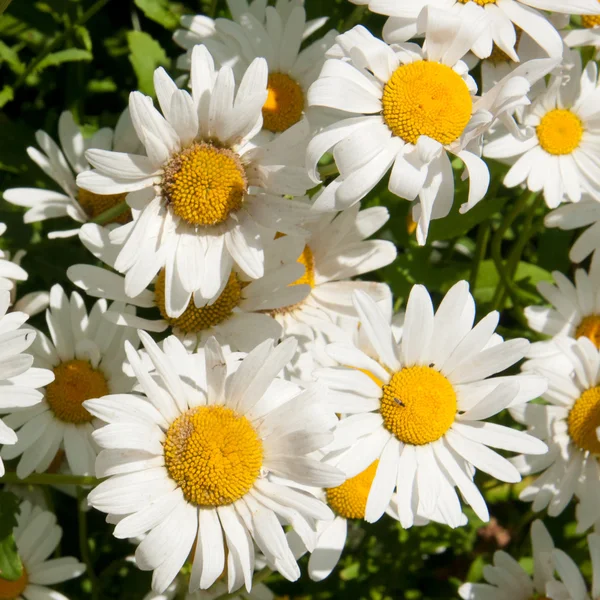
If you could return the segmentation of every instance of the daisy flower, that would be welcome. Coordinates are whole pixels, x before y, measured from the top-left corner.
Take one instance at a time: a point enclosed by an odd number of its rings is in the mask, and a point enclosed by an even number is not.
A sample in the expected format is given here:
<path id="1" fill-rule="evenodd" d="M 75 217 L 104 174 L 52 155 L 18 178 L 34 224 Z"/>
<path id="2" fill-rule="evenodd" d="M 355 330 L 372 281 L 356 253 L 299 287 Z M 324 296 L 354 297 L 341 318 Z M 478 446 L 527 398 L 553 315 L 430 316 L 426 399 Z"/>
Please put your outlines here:
<path id="1" fill-rule="evenodd" d="M 420 244 L 425 244 L 430 219 L 446 217 L 454 199 L 454 179 L 449 153 L 462 159 L 470 179 L 468 202 L 460 209 L 464 212 L 481 200 L 487 191 L 489 180 L 488 168 L 478 155 L 470 150 L 498 116 L 506 118 L 519 106 L 528 103 L 526 95 L 532 83 L 556 65 L 554 58 L 531 61 L 519 67 L 482 97 L 475 97 L 476 85 L 462 58 L 484 25 L 482 21 L 470 28 L 452 14 L 425 11 L 421 17 L 429 23 L 424 49 L 413 44 L 392 47 L 374 37 L 361 25 L 336 38 L 337 44 L 332 49 L 318 80 L 310 88 L 308 98 L 310 105 L 345 111 L 349 116 L 326 128 L 313 137 L 307 149 L 307 166 L 314 181 L 319 182 L 317 165 L 323 154 L 332 149 L 340 175 L 330 183 L 313 206 L 335 211 L 353 205 L 361 199 L 391 170 L 388 187 L 393 194 L 409 200 L 419 199 L 413 209 L 412 218 L 417 224 L 417 238 Z"/>
<path id="2" fill-rule="evenodd" d="M 588 228 L 580 235 L 571 248 L 569 253 L 570 261 L 578 263 L 582 261 L 596 250 L 600 249 L 600 202 L 587 196 L 583 198 L 581 202 L 561 206 L 546 215 L 544 223 L 549 228 L 557 227 L 563 230 L 571 230 L 586 227 Z"/>
<path id="3" fill-rule="evenodd" d="M 582 73 L 580 58 L 576 52 L 569 52 L 569 60 L 573 62 L 566 70 L 554 76 L 546 89 L 538 95 L 520 119 L 523 125 L 531 130 L 531 135 L 524 139 L 515 137 L 513 132 L 501 132 L 484 145 L 484 156 L 496 159 L 509 159 L 513 164 L 503 180 L 504 185 L 509 188 L 525 183 L 529 190 L 535 192 L 543 191 L 545 200 L 549 208 L 555 208 L 564 201 L 579 202 L 585 192 L 600 199 L 600 165 L 597 160 L 596 148 L 600 141 L 600 127 L 597 122 L 600 112 L 597 65 L 590 61 Z"/>
<path id="4" fill-rule="evenodd" d="M 285 334 L 296 333 L 302 330 L 303 325 L 313 329 L 335 321 L 339 317 L 351 317 L 356 321 L 356 314 L 352 301 L 352 291 L 362 290 L 370 295 L 376 302 L 385 301 L 392 296 L 387 284 L 369 281 L 351 280 L 351 278 L 377 270 L 393 262 L 397 253 L 395 245 L 389 241 L 367 239 L 382 227 L 390 218 L 386 207 L 373 207 L 360 211 L 360 204 L 338 213 L 328 213 L 304 227 L 309 231 L 309 237 L 289 236 L 279 237 L 266 247 L 266 262 L 276 264 L 294 262 L 302 266 L 302 274 L 294 283 L 305 288 L 305 295 L 300 301 L 269 311 L 281 324 Z"/>
<path id="5" fill-rule="evenodd" d="M 566 45 L 572 48 L 576 48 L 590 46 L 596 49 L 595 59 L 597 60 L 600 55 L 600 13 L 600 8 L 597 4 L 597 14 L 589 15 L 583 15 L 581 18 L 581 28 L 574 28 L 563 32 L 563 40 Z"/>
<path id="6" fill-rule="evenodd" d="M 544 598 L 547 594 L 547 585 L 555 580 L 553 575 L 554 571 L 552 556 L 554 545 L 552 538 L 543 523 L 539 520 L 535 520 L 531 527 L 532 556 L 533 562 L 533 577 L 529 575 L 517 561 L 507 553 L 503 551 L 495 551 L 493 559 L 493 565 L 486 565 L 483 569 L 483 576 L 488 583 L 465 583 L 457 590 L 461 599 L 468 600 L 530 600 L 534 598 Z"/>
<path id="7" fill-rule="evenodd" d="M 10 296 L 8 291 L 0 290 L 0 373 L 0 413 L 5 413 L 17 408 L 25 410 L 39 404 L 43 398 L 43 394 L 38 389 L 49 383 L 55 378 L 51 371 L 41 368 L 32 367 L 34 360 L 32 355 L 23 353 L 34 343 L 36 333 L 29 329 L 21 328 L 29 316 L 21 312 L 12 312 L 7 314 L 10 303 Z M 0 444 L 5 444 L 4 448 L 14 447 L 18 441 L 18 435 L 13 431 L 9 417 L 4 423 L 0 418 Z M 4 475 L 5 469 L 0 452 L 0 476 Z"/>
<path id="8" fill-rule="evenodd" d="M 165 275 L 162 269 L 148 288 L 132 299 L 125 294 L 125 277 L 101 267 L 83 264 L 70 266 L 66 274 L 77 286 L 85 290 L 88 295 L 125 303 L 141 308 L 154 308 L 157 318 L 143 318 L 134 313 L 110 309 L 104 313 L 104 317 L 116 324 L 154 332 L 163 332 L 169 329 L 192 351 L 213 335 L 223 345 L 227 345 L 231 350 L 247 352 L 266 339 L 279 340 L 284 330 L 271 314 L 288 306 L 302 302 L 311 289 L 306 284 L 290 286 L 302 276 L 305 267 L 296 263 L 283 264 L 278 256 L 274 261 L 266 260 L 264 277 L 251 281 L 241 272 L 233 269 L 225 286 L 218 297 L 208 304 L 197 307 L 192 299 L 180 317 L 173 318 L 168 315 L 165 308 Z M 94 224 L 87 224 L 80 230 L 80 238 L 85 246 L 98 258 L 112 267 L 120 249 L 108 240 L 108 231 Z"/>
<path id="9" fill-rule="evenodd" d="M 532 329 L 548 336 L 565 335 L 576 339 L 582 336 L 589 338 L 596 347 L 600 348 L 600 287 L 600 252 L 596 252 L 593 256 L 589 272 L 582 269 L 575 271 L 575 285 L 564 275 L 557 271 L 552 272 L 556 286 L 546 281 L 539 282 L 537 286 L 538 291 L 553 307 L 528 306 L 525 310 L 525 314 L 529 325 Z"/>
<path id="10" fill-rule="evenodd" d="M 45 132 L 41 130 L 36 131 L 36 139 L 41 151 L 34 147 L 27 148 L 28 156 L 61 188 L 63 193 L 50 190 L 34 188 L 12 188 L 4 191 L 4 199 L 13 204 L 29 208 L 24 215 L 24 222 L 29 223 L 67 216 L 81 224 L 97 217 L 107 210 L 116 206 L 124 201 L 126 194 L 97 194 L 82 188 L 76 184 L 76 176 L 91 167 L 85 156 L 86 149 L 112 149 L 119 152 L 139 152 L 140 146 L 126 109 L 121 115 L 114 131 L 109 128 L 101 128 L 89 140 L 84 138 L 71 113 L 67 110 L 61 114 L 58 124 L 58 135 L 60 146 Z M 77 234 L 79 227 L 69 230 L 49 232 L 49 238 L 73 236 Z M 131 211 L 126 211 L 110 222 L 125 223 L 131 219 Z"/>
<path id="11" fill-rule="evenodd" d="M 530 344 L 522 338 L 505 342 L 494 333 L 499 317 L 497 312 L 490 313 L 473 328 L 475 306 L 466 281 L 460 281 L 447 293 L 435 315 L 429 294 L 423 286 L 414 286 L 409 297 L 400 341 L 396 343 L 390 324 L 369 297 L 355 291 L 355 303 L 364 332 L 377 355 L 375 360 L 354 346 L 339 344 L 328 345 L 327 352 L 341 366 L 317 370 L 317 379 L 331 389 L 327 405 L 337 412 L 349 415 L 340 422 L 334 434 L 335 447 L 350 449 L 337 466 L 349 476 L 358 474 L 378 459 L 374 481 L 367 500 L 365 517 L 370 523 L 381 517 L 396 490 L 395 508 L 403 527 L 411 527 L 417 512 L 427 518 L 434 518 L 439 511 L 446 523 L 456 528 L 462 521 L 461 505 L 454 487 L 484 522 L 489 516 L 485 501 L 472 479 L 476 468 L 502 481 L 517 482 L 521 477 L 513 465 L 490 448 L 537 454 L 546 453 L 546 445 L 535 438 L 517 430 L 484 421 L 511 405 L 526 403 L 545 389 L 546 383 L 542 377 L 527 375 L 488 378 L 522 359 Z"/>
<path id="12" fill-rule="evenodd" d="M 390 17 L 384 26 L 383 35 L 388 43 L 404 42 L 427 32 L 423 22 L 419 20 L 419 15 L 424 6 L 437 10 L 450 10 L 452 14 L 464 21 L 467 27 L 475 26 L 477 20 L 483 19 L 485 26 L 483 30 L 471 43 L 471 51 L 480 58 L 490 57 L 496 47 L 515 61 L 519 60 L 515 47 L 517 43 L 519 29 L 527 33 L 550 57 L 562 57 L 562 42 L 559 34 L 549 19 L 541 11 L 549 11 L 558 13 L 591 15 L 598 11 L 597 0 L 415 0 L 350 0 L 356 4 L 368 4 L 370 10 Z"/>
<path id="13" fill-rule="evenodd" d="M 82 404 L 87 399 L 131 390 L 133 381 L 123 370 L 125 356 L 123 346 L 125 340 L 136 339 L 136 332 L 110 323 L 102 317 L 108 306 L 105 300 L 97 301 L 88 315 L 81 295 L 72 292 L 70 300 L 58 284 L 50 289 L 50 303 L 46 316 L 50 339 L 39 330 L 31 350 L 38 371 L 53 374 L 52 378 L 46 378 L 42 401 L 29 408 L 19 408 L 5 418 L 6 423 L 17 430 L 18 442 L 2 449 L 1 455 L 6 461 L 21 456 L 15 472 L 22 479 L 33 472 L 44 473 L 60 451 L 64 451 L 69 470 L 76 475 L 93 475 L 97 449 L 90 435 L 98 423 Z"/>
<path id="14" fill-rule="evenodd" d="M 79 185 L 97 193 L 128 193 L 127 200 L 137 213 L 133 222 L 110 231 L 111 240 L 123 244 L 114 267 L 125 275 L 125 288 L 128 296 L 135 297 L 147 287 L 162 268 L 165 272 L 165 312 L 172 317 L 182 316 L 193 294 L 197 307 L 217 297 L 227 283 L 234 263 L 252 280 L 264 275 L 263 234 L 274 236 L 276 232 L 299 234 L 298 224 L 308 213 L 307 204 L 283 197 L 303 195 L 310 184 L 302 162 L 307 131 L 301 122 L 268 144 L 258 147 L 250 142 L 260 130 L 262 119 L 261 109 L 266 99 L 267 68 L 264 59 L 253 60 L 237 89 L 229 66 L 216 70 L 211 56 L 205 46 L 196 46 L 192 52 L 191 94 L 178 88 L 161 67 L 155 71 L 154 84 L 164 116 L 153 107 L 151 99 L 135 91 L 130 96 L 130 110 L 134 126 L 148 156 L 95 150 L 87 151 L 86 156 L 97 169 L 80 174 Z"/>
<path id="15" fill-rule="evenodd" d="M 126 344 L 127 357 L 144 395 L 111 395 L 84 403 L 87 409 L 108 424 L 92 435 L 102 449 L 96 464 L 96 476 L 108 478 L 91 492 L 87 500 L 98 510 L 123 517 L 115 528 L 115 537 L 126 538 L 148 533 L 136 550 L 136 562 L 141 569 L 154 571 L 152 588 L 160 593 L 170 585 L 195 546 L 188 590 L 209 589 L 227 567 L 227 590 L 251 589 L 255 544 L 285 578 L 295 581 L 301 573 L 289 546 L 281 523 L 292 526 L 310 548 L 314 548 L 314 521 L 334 518 L 328 507 L 312 496 L 288 486 L 284 480 L 315 487 L 340 485 L 344 479 L 342 472 L 309 456 L 330 442 L 337 418 L 323 407 L 322 389 L 305 390 L 276 376 L 292 357 L 297 343 L 291 338 L 274 348 L 270 339 L 239 360 L 226 359 L 220 346 L 212 337 L 198 354 L 189 354 L 174 335 L 164 340 L 162 351 L 144 331 L 139 333 L 148 356 L 156 371 L 151 375 L 131 345 Z"/>
<path id="16" fill-rule="evenodd" d="M 12 581 L 0 578 L 0 598 L 20 600 L 69 600 L 66 596 L 46 586 L 74 579 L 85 572 L 86 566 L 70 556 L 48 559 L 56 549 L 62 536 L 62 531 L 54 514 L 39 507 L 34 507 L 28 500 L 20 504 L 20 512 L 17 518 L 17 525 L 13 531 L 16 547 L 23 566 L 23 573 L 19 579 Z"/>
<path id="17" fill-rule="evenodd" d="M 560 368 L 562 362 L 553 361 L 549 366 L 537 361 L 532 370 L 548 379 L 548 390 L 541 396 L 547 401 L 548 405 L 534 404 L 510 407 L 513 418 L 527 427 L 529 432 L 544 441 L 549 447 L 548 454 L 539 457 L 521 456 L 512 460 L 522 475 L 542 474 L 521 492 L 520 499 L 532 503 L 532 509 L 537 512 L 546 509 L 551 517 L 560 515 L 575 495 L 580 501 L 576 508 L 577 528 L 579 532 L 585 531 L 600 519 L 600 506 L 598 502 L 600 491 L 600 465 L 598 461 L 600 450 L 597 429 L 600 425 L 600 353 L 588 337 L 581 337 L 575 342 L 566 338 L 557 337 L 553 340 L 569 368 Z"/>
<path id="18" fill-rule="evenodd" d="M 187 593 L 183 596 L 178 596 L 179 591 L 179 587 L 176 582 L 169 586 L 163 593 L 149 592 L 144 598 L 144 600 L 174 600 L 177 598 L 184 598 L 184 600 L 217 600 L 227 594 L 227 584 L 222 581 L 218 581 L 213 584 L 209 590 L 201 590 L 191 593 Z M 266 585 L 259 583 L 253 586 L 250 592 L 245 591 L 239 595 L 232 596 L 229 600 L 275 600 L 276 596 Z"/>
<path id="19" fill-rule="evenodd" d="M 182 17 L 182 24 L 187 29 L 175 31 L 173 40 L 188 51 L 178 59 L 177 66 L 189 71 L 193 46 L 201 43 L 206 46 L 219 66 L 229 65 L 233 70 L 236 80 L 240 81 L 254 58 L 261 57 L 266 60 L 268 68 L 267 99 L 262 108 L 263 130 L 268 134 L 278 134 L 288 129 L 304 117 L 307 106 L 306 100 L 309 87 L 317 78 L 325 60 L 325 53 L 333 43 L 337 32 L 331 31 L 302 49 L 302 41 L 324 23 L 324 18 L 310 24 L 306 22 L 306 12 L 301 3 L 293 7 L 288 3 L 278 2 L 275 7 L 266 7 L 264 19 L 260 19 L 250 12 L 240 14 L 235 11 L 233 21 L 226 19 L 211 20 L 204 16 Z M 311 126 L 315 126 L 311 119 Z"/>

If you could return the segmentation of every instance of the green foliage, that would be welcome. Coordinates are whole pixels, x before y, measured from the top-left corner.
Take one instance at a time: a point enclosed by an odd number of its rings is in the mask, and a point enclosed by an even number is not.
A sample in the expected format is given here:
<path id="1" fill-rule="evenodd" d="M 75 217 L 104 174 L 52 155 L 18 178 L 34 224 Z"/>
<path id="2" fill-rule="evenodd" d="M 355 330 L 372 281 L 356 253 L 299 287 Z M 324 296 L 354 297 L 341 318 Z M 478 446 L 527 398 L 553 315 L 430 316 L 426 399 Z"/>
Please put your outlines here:
<path id="1" fill-rule="evenodd" d="M 137 76 L 139 92 L 140 91 L 148 95 L 154 95 L 153 80 L 153 74 L 155 69 L 160 66 L 167 66 L 169 62 L 164 50 L 154 39 L 144 32 L 130 31 L 127 34 L 127 40 L 130 53 L 129 59 Z"/>
<path id="2" fill-rule="evenodd" d="M 19 499 L 14 494 L 4 491 L 0 491 L 0 577 L 12 581 L 19 579 L 23 572 L 23 566 L 17 550 L 13 534 L 13 530 L 17 523 L 17 516 L 19 513 Z"/>

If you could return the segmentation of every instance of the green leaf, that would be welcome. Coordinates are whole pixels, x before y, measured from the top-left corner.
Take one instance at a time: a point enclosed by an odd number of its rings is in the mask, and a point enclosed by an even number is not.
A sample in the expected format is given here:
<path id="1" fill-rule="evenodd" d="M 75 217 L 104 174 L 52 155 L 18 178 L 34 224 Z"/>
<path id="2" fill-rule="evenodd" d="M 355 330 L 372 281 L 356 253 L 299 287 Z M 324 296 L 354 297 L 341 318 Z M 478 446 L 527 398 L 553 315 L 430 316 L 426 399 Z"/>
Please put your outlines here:
<path id="1" fill-rule="evenodd" d="M 459 213 L 459 202 L 455 201 L 452 209 L 449 215 L 443 219 L 432 221 L 429 232 L 428 239 L 428 243 L 437 240 L 446 240 L 455 238 L 465 234 L 479 224 L 501 210 L 504 205 L 508 200 L 508 196 L 502 196 L 490 197 L 488 196 L 480 201 L 478 204 L 464 214 Z"/>
<path id="2" fill-rule="evenodd" d="M 17 516 L 19 512 L 20 501 L 18 497 L 12 493 L 4 491 L 0 493 L 0 577 L 12 581 L 19 579 L 23 572 L 23 566 L 19 557 L 13 535 L 13 530 L 17 523 Z"/>
<path id="3" fill-rule="evenodd" d="M 77 48 L 69 48 L 67 49 L 48 54 L 37 66 L 34 73 L 39 73 L 45 69 L 52 66 L 57 66 L 65 62 L 88 61 L 92 60 L 92 55 L 89 51 Z"/>
<path id="4" fill-rule="evenodd" d="M 5 85 L 0 92 L 0 109 L 6 104 L 14 99 L 14 92 L 12 86 Z"/>
<path id="5" fill-rule="evenodd" d="M 14 73 L 19 74 L 23 72 L 24 66 L 20 59 L 15 51 L 0 40 L 0 60 L 6 62 L 10 68 Z"/>
<path id="6" fill-rule="evenodd" d="M 167 0 L 135 0 L 135 4 L 143 12 L 145 16 L 161 25 L 167 29 L 172 30 L 176 29 L 179 25 L 179 16 L 171 11 L 169 3 Z"/>
<path id="7" fill-rule="evenodd" d="M 159 66 L 168 66 L 169 61 L 164 50 L 156 40 L 146 33 L 135 31 L 130 31 L 126 33 L 130 54 L 129 59 L 135 71 L 138 81 L 138 89 L 143 93 L 154 96 L 153 75 L 155 69 Z"/>

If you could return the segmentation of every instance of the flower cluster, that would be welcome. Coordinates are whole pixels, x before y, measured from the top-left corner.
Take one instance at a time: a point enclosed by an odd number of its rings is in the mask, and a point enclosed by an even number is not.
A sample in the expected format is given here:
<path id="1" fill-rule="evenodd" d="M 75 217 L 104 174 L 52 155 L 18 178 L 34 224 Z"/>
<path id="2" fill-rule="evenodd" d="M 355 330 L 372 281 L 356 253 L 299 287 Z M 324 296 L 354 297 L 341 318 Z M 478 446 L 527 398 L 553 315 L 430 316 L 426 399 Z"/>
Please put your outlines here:
<path id="1" fill-rule="evenodd" d="M 25 187 L 4 190 L 5 201 L 25 208 L 25 224 L 67 216 L 74 227 L 48 233 L 53 244 L 66 237 L 89 253 L 89 263 L 70 264 L 65 276 L 80 292 L 55 283 L 48 291 L 19 296 L 16 283 L 28 279 L 19 254 L 0 257 L 0 474 L 15 482 L 78 484 L 78 509 L 104 512 L 115 537 L 137 545 L 130 562 L 152 574 L 151 598 L 273 597 L 261 580 L 274 570 L 290 582 L 301 577 L 300 558 L 306 553 L 309 578 L 325 580 L 337 565 L 346 545 L 349 521 L 395 520 L 403 530 L 433 522 L 455 529 L 491 517 L 480 477 L 519 486 L 520 499 L 553 518 L 574 504 L 578 535 L 600 525 L 600 87 L 596 62 L 583 63 L 580 46 L 600 47 L 598 0 L 353 0 L 358 16 L 367 9 L 388 17 L 380 39 L 361 23 L 340 32 L 326 29 L 326 18 L 309 20 L 302 0 L 228 1 L 230 18 L 185 15 L 172 40 L 183 49 L 174 79 L 162 66 L 153 72 L 154 98 L 134 90 L 115 127 L 86 136 L 67 110 L 57 120 L 58 141 L 42 130 L 27 154 L 61 190 Z M 457 592 L 465 600 L 593 599 L 600 597 L 600 536 L 587 535 L 594 575 L 591 593 L 575 562 L 555 546 L 542 521 L 532 523 L 534 577 L 504 551 L 482 572 L 488 583 L 464 583 Z M 74 578 L 90 567 L 70 558 L 49 558 L 62 535 L 51 509 L 23 499 L 13 536 L 22 569 L 16 578 L 0 577 L 0 599 L 66 598 L 44 586 Z M 473 260 L 470 284 L 461 275 L 433 290 L 415 280 L 398 292 L 386 273 L 430 247 L 426 272 L 438 270 L 445 237 L 431 238 L 435 220 L 451 229 L 460 218 L 481 225 L 475 243 L 466 236 L 451 249 Z M 523 250 L 543 224 L 565 230 L 587 228 L 560 260 L 583 263 L 570 278 L 558 270 L 538 283 L 539 297 L 516 286 Z M 498 283 L 493 298 L 481 299 L 474 292 L 492 228 L 491 256 Z M 404 246 L 389 231 L 390 213 L 408 209 Z M 523 228 L 506 260 L 501 255 L 512 226 L 525 213 Z M 515 199 L 511 212 L 485 210 L 501 196 Z M 26 318 L 45 311 L 45 321 L 25 326 Z M 498 327 L 505 316 L 518 321 L 519 328 Z"/>

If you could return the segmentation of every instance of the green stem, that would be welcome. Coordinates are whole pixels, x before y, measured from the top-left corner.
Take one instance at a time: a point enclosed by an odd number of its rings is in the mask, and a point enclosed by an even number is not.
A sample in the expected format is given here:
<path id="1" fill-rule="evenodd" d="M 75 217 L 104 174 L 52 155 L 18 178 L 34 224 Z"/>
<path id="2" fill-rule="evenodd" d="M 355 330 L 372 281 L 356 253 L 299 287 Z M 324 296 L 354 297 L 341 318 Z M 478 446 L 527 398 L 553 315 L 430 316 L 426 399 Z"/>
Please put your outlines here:
<path id="1" fill-rule="evenodd" d="M 122 201 L 122 202 L 110 208 L 91 220 L 92 223 L 101 224 L 105 224 L 117 218 L 122 214 L 126 212 L 129 208 L 126 201 Z"/>
<path id="2" fill-rule="evenodd" d="M 491 247 L 491 252 L 492 258 L 500 276 L 500 280 L 494 294 L 494 298 L 492 304 L 492 310 L 498 310 L 502 308 L 500 302 L 504 289 L 511 283 L 504 268 L 502 253 L 502 243 L 505 235 L 519 215 L 527 205 L 532 197 L 534 198 L 538 193 L 532 193 L 526 190 L 521 195 L 492 238 Z"/>
<path id="3" fill-rule="evenodd" d="M 319 167 L 319 174 L 322 180 L 324 180 L 329 177 L 333 176 L 338 175 L 339 171 L 335 162 L 330 163 Z"/>
<path id="4" fill-rule="evenodd" d="M 272 573 L 271 569 L 269 567 L 265 567 L 254 574 L 252 585 L 254 586 L 268 578 Z M 238 590 L 233 592 L 224 594 L 218 597 L 214 600 L 231 600 L 235 598 L 239 598 L 244 593 Z"/>
<path id="5" fill-rule="evenodd" d="M 217 12 L 218 0 L 212 0 L 210 9 L 210 13 L 209 16 L 213 18 L 215 17 Z"/>
<path id="6" fill-rule="evenodd" d="M 470 288 L 474 291 L 476 284 L 478 275 L 481 264 L 486 254 L 490 236 L 491 227 L 490 222 L 487 220 L 480 224 L 477 232 L 476 245 L 470 277 Z"/>
<path id="7" fill-rule="evenodd" d="M 11 0 L 0 0 L 0 15 L 5 12 L 6 8 L 7 9 L 11 2 Z"/>
<path id="8" fill-rule="evenodd" d="M 339 29 L 340 33 L 344 33 L 350 29 L 361 21 L 364 14 L 367 10 L 367 5 L 360 5 L 355 7 L 348 17 L 343 21 Z"/>
<path id="9" fill-rule="evenodd" d="M 92 598 L 97 598 L 99 588 L 98 583 L 98 579 L 94 571 L 90 555 L 88 541 L 87 518 L 86 511 L 82 508 L 85 501 L 85 490 L 79 486 L 77 488 L 77 506 L 78 522 L 79 544 L 79 548 L 82 560 L 86 566 L 86 571 L 92 585 Z"/>
<path id="10" fill-rule="evenodd" d="M 70 29 L 84 24 L 108 3 L 111 0 L 97 0 L 97 2 L 93 5 L 78 19 L 74 22 L 70 28 L 57 35 L 52 41 L 47 44 L 38 56 L 31 61 L 27 67 L 14 84 L 13 89 L 16 90 L 22 86 L 26 80 L 34 71 L 44 58 L 64 42 L 69 34 Z"/>
<path id="11" fill-rule="evenodd" d="M 35 473 L 25 478 L 21 479 L 17 476 L 15 472 L 6 472 L 4 476 L 0 477 L 0 483 L 28 484 L 41 485 L 67 485 L 90 486 L 94 486 L 101 482 L 96 477 L 68 475 L 66 474 Z"/>

